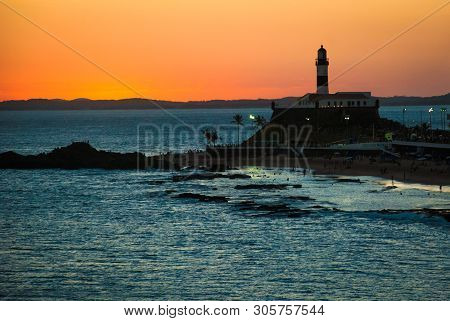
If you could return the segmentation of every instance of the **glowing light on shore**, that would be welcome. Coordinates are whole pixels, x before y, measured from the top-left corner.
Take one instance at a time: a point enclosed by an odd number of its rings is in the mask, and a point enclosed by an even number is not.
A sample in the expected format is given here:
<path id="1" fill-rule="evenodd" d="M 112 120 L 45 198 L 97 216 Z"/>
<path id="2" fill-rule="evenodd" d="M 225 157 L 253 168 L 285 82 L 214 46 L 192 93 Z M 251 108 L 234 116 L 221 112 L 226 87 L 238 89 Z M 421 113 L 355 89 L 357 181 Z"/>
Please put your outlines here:
<path id="1" fill-rule="evenodd" d="M 255 116 L 251 114 L 250 113 L 249 118 L 252 120 L 256 119 L 255 118 Z"/>

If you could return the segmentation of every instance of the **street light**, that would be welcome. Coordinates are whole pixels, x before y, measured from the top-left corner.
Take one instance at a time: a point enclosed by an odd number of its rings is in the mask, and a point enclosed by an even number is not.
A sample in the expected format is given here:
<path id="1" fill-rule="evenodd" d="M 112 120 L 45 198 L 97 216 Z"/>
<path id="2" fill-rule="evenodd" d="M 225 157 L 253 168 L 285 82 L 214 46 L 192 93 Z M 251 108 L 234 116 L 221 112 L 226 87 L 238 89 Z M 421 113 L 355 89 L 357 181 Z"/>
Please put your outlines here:
<path id="1" fill-rule="evenodd" d="M 249 117 L 251 120 L 255 120 L 255 116 L 251 114 L 250 113 Z"/>
<path id="2" fill-rule="evenodd" d="M 346 122 L 347 135 L 347 139 L 349 142 L 349 123 L 350 115 L 345 115 L 344 118 Z"/>
<path id="3" fill-rule="evenodd" d="M 402 111 L 403 119 L 403 126 L 405 126 L 405 112 L 408 110 L 405 108 L 404 107 Z"/>
<path id="4" fill-rule="evenodd" d="M 445 130 L 445 119 L 444 114 L 446 113 L 447 109 L 448 108 L 443 107 L 440 109 L 441 113 L 441 118 L 442 130 Z"/>
<path id="5" fill-rule="evenodd" d="M 432 107 L 430 109 L 429 107 L 428 113 L 429 111 L 430 123 L 430 130 L 432 130 L 432 112 L 434 111 Z"/>

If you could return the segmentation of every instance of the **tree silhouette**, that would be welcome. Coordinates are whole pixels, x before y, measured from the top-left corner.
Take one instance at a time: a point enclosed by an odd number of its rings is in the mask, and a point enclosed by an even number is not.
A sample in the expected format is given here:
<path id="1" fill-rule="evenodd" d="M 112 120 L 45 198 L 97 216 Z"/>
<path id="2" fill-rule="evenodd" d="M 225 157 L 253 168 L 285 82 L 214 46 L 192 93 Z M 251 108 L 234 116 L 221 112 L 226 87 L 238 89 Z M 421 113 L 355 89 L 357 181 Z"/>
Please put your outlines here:
<path id="1" fill-rule="evenodd" d="M 237 125 L 238 143 L 239 145 L 240 141 L 240 126 L 244 125 L 243 124 L 243 116 L 240 114 L 235 114 L 233 117 L 232 123 L 236 124 Z"/>
<path id="2" fill-rule="evenodd" d="M 207 141 L 207 143 L 208 145 L 212 143 L 215 147 L 216 142 L 219 138 L 217 132 L 214 128 L 207 128 L 202 130 L 202 133 Z"/>
<path id="3" fill-rule="evenodd" d="M 421 126 L 423 131 L 428 131 L 430 128 L 430 124 L 428 123 L 422 123 Z"/>
<path id="4" fill-rule="evenodd" d="M 216 130 L 214 128 L 211 133 L 211 141 L 213 144 L 213 146 L 215 146 L 216 142 L 219 138 Z"/>
<path id="5" fill-rule="evenodd" d="M 255 126 L 259 129 L 265 126 L 267 123 L 266 119 L 262 116 L 256 115 L 258 116 L 255 116 L 254 120 Z"/>

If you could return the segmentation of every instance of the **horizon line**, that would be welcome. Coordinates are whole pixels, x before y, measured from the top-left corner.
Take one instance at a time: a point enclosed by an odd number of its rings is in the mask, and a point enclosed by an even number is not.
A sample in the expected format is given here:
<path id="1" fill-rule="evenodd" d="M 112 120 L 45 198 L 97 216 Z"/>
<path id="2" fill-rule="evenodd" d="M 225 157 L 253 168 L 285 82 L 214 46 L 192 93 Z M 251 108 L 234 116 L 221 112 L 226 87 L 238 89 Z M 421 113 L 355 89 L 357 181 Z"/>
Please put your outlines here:
<path id="1" fill-rule="evenodd" d="M 44 98 L 40 97 L 21 99 L 15 99 L 1 100 L 0 103 L 11 102 L 16 102 L 23 101 L 25 102 L 35 100 L 46 100 L 75 101 L 79 100 L 94 101 L 114 101 L 135 100 L 158 101 L 164 102 L 179 103 L 207 102 L 220 101 L 238 101 L 249 100 L 253 101 L 260 100 L 279 100 L 293 98 L 298 98 L 310 93 L 307 93 L 302 95 L 296 96 L 287 96 L 275 98 L 265 98 L 261 97 L 255 98 L 240 98 L 228 99 L 218 98 L 202 100 L 176 100 L 156 99 L 136 97 L 120 98 L 104 98 L 96 99 L 81 97 L 71 99 L 63 98 Z M 440 97 L 450 95 L 450 91 L 445 93 L 436 95 L 426 96 L 395 95 L 393 96 L 375 96 L 373 97 L 384 98 L 409 97 L 412 98 L 425 98 Z"/>

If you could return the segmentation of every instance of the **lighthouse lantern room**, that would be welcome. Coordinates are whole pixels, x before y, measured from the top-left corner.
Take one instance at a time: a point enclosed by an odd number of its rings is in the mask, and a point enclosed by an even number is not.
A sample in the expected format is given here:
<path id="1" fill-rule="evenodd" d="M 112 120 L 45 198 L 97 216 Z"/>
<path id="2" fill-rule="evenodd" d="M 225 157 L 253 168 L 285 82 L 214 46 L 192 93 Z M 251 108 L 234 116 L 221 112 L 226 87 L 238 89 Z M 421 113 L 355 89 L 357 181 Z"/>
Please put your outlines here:
<path id="1" fill-rule="evenodd" d="M 327 94 L 329 93 L 328 84 L 328 68 L 329 62 L 327 56 L 327 52 L 325 48 L 324 49 L 322 44 L 321 47 L 318 51 L 318 56 L 316 60 L 317 76 L 317 94 Z"/>

